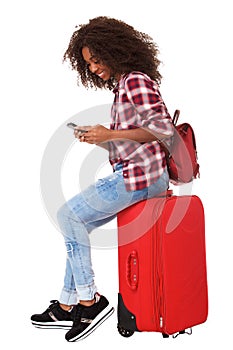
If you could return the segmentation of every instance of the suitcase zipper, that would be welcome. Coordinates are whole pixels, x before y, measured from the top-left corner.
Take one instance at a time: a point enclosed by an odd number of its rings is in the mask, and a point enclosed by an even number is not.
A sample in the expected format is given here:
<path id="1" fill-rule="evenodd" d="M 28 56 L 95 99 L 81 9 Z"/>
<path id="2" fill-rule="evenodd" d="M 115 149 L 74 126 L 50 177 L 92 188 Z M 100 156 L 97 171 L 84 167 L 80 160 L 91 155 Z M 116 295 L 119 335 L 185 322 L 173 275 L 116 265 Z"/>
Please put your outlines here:
<path id="1" fill-rule="evenodd" d="M 155 322 L 156 330 L 162 332 L 165 328 L 164 316 L 165 312 L 164 295 L 163 270 L 162 251 L 163 243 L 162 224 L 160 216 L 162 212 L 162 208 L 164 205 L 164 201 L 162 201 L 162 205 L 157 205 L 153 212 L 152 216 L 158 218 L 154 227 L 152 234 L 152 255 L 154 271 L 152 271 L 153 285 L 154 306 L 153 308 L 154 312 L 153 314 Z"/>

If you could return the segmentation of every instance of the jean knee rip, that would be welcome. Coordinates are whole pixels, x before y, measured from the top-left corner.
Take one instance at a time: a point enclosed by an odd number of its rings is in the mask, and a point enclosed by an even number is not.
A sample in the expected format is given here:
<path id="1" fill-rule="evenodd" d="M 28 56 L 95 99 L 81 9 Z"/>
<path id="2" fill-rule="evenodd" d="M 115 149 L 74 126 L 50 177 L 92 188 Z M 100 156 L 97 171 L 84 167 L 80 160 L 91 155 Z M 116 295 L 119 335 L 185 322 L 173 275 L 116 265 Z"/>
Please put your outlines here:
<path id="1" fill-rule="evenodd" d="M 68 256 L 73 257 L 74 249 L 73 244 L 68 242 L 66 243 L 65 243 Z"/>

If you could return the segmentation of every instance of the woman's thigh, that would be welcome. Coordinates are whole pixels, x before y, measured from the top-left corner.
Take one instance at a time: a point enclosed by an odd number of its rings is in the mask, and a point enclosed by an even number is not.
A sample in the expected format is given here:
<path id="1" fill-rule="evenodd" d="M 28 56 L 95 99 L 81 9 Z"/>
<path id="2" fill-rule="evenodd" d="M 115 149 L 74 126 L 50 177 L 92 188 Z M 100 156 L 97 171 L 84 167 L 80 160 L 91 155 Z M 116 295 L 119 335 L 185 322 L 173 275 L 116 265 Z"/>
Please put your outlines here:
<path id="1" fill-rule="evenodd" d="M 86 189 L 69 200 L 66 204 L 72 212 L 72 214 L 77 216 L 85 224 L 92 228 L 102 225 L 115 217 L 118 212 L 135 203 L 145 199 L 153 197 L 167 189 L 167 175 L 165 172 L 158 181 L 158 182 L 147 188 L 136 191 L 126 191 L 123 175 L 121 169 L 108 176 L 99 180 L 95 183 L 91 185 Z"/>
<path id="2" fill-rule="evenodd" d="M 101 220 L 103 220 L 103 224 L 110 219 L 114 218 L 117 213 L 127 207 L 136 202 L 147 198 L 148 190 L 147 188 L 140 191 L 127 192 L 125 188 L 123 176 L 121 171 L 117 171 L 112 174 L 104 178 L 100 179 L 94 184 L 91 185 L 86 189 L 69 200 L 66 204 L 73 215 L 75 215 L 86 224 L 90 224 L 94 222 L 99 226 L 102 224 Z"/>

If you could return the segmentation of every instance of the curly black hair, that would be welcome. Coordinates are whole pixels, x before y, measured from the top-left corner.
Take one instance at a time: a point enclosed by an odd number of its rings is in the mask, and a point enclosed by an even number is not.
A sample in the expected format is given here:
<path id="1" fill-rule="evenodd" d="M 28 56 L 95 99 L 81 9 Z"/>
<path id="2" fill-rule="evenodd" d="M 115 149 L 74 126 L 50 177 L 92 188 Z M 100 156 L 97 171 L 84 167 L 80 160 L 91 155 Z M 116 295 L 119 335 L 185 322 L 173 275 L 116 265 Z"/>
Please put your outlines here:
<path id="1" fill-rule="evenodd" d="M 77 83 L 81 82 L 86 88 L 90 87 L 101 88 L 107 88 L 111 90 L 116 84 L 116 79 L 113 77 L 117 74 L 129 73 L 133 71 L 139 71 L 145 73 L 153 80 L 160 84 L 162 78 L 158 70 L 159 63 L 161 63 L 157 56 L 159 52 L 157 46 L 149 35 L 136 30 L 131 26 L 120 20 L 104 16 L 100 16 L 90 20 L 88 24 L 76 26 L 77 30 L 72 35 L 68 48 L 63 57 L 63 61 L 69 60 L 72 69 L 78 72 Z M 88 47 L 92 55 L 99 60 L 105 65 L 109 67 L 113 75 L 109 80 L 105 81 L 90 71 L 83 57 L 82 52 L 82 47 Z"/>

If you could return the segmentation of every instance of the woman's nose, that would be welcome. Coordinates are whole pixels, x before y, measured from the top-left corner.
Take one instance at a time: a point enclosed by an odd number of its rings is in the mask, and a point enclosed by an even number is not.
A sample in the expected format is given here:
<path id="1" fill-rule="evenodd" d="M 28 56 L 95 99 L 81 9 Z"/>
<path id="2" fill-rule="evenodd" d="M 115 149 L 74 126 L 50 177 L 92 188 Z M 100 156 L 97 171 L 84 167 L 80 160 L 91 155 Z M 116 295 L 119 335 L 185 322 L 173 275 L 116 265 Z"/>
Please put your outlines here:
<path id="1" fill-rule="evenodd" d="M 96 64 L 92 62 L 89 67 L 90 71 L 93 73 L 95 73 L 96 72 L 98 68 L 97 64 Z"/>

